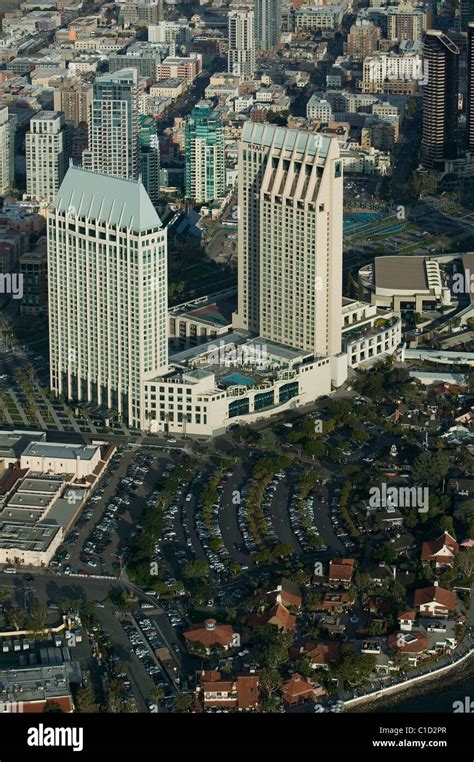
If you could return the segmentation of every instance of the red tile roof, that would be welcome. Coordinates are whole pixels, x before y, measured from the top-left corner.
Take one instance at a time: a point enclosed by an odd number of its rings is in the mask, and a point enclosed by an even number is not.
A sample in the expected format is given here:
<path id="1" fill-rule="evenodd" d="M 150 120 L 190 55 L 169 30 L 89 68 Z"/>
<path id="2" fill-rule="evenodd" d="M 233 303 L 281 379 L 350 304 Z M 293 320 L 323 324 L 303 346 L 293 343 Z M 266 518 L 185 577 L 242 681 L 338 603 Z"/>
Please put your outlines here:
<path id="1" fill-rule="evenodd" d="M 446 532 L 438 538 L 434 540 L 424 542 L 422 545 L 422 555 L 421 557 L 422 561 L 437 560 L 436 555 L 440 553 L 440 551 L 446 548 L 455 556 L 459 554 L 459 546 L 455 539 Z M 439 558 L 445 558 L 449 559 L 449 555 L 442 554 Z"/>
<path id="2" fill-rule="evenodd" d="M 259 700 L 260 678 L 256 675 L 244 675 L 242 676 L 238 676 L 236 681 L 238 704 L 238 708 L 244 710 L 259 706 Z"/>
<path id="3" fill-rule="evenodd" d="M 398 617 L 399 620 L 415 620 L 416 618 L 416 612 L 412 610 L 409 610 L 399 614 Z"/>
<path id="4" fill-rule="evenodd" d="M 282 686 L 282 695 L 283 699 L 286 703 L 291 704 L 302 700 L 306 698 L 317 698 L 321 696 L 326 695 L 326 691 L 318 685 L 313 684 L 297 673 L 294 673 L 289 681 Z"/>
<path id="5" fill-rule="evenodd" d="M 352 577 L 355 562 L 354 559 L 334 559 L 330 561 L 329 570 L 329 580 L 335 580 L 350 581 Z"/>
<path id="6" fill-rule="evenodd" d="M 434 602 L 450 611 L 454 611 L 456 604 L 456 593 L 453 592 L 441 587 L 434 585 L 435 586 L 416 590 L 414 596 L 414 604 L 417 608 L 428 603 Z"/>
<path id="7" fill-rule="evenodd" d="M 228 647 L 232 644 L 234 636 L 234 631 L 232 625 L 217 624 L 216 620 L 210 619 L 201 624 L 192 625 L 184 634 L 185 639 L 191 643 L 198 643 L 202 645 L 206 648 L 210 648 L 216 645 L 220 645 L 224 647 Z"/>
<path id="8" fill-rule="evenodd" d="M 296 616 L 292 615 L 284 605 L 280 604 L 277 604 L 268 611 L 256 614 L 252 614 L 248 616 L 246 622 L 248 626 L 253 627 L 262 626 L 266 624 L 272 624 L 283 630 L 293 630 L 296 622 Z"/>
<path id="9" fill-rule="evenodd" d="M 311 662 L 322 665 L 326 665 L 337 662 L 339 661 L 340 653 L 340 644 L 333 642 L 323 642 L 307 641 L 303 647 L 303 651 L 309 658 Z"/>

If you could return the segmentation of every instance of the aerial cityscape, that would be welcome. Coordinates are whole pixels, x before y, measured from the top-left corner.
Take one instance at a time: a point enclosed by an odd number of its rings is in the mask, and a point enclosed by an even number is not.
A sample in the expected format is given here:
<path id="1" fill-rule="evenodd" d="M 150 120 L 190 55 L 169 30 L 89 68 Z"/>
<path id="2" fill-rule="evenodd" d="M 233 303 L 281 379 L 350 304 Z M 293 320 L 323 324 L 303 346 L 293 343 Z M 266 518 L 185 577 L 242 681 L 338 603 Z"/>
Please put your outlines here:
<path id="1" fill-rule="evenodd" d="M 312 729 L 344 727 L 346 716 L 379 715 L 396 722 L 396 713 L 474 713 L 474 2 L 465 0 L 9 0 L 0 9 L 0 714 L 115 715 L 161 716 L 218 714 L 311 715 Z M 441 727 L 430 738 L 417 736 L 418 748 L 447 745 Z M 30 746 L 48 746 L 47 727 L 35 725 Z"/>

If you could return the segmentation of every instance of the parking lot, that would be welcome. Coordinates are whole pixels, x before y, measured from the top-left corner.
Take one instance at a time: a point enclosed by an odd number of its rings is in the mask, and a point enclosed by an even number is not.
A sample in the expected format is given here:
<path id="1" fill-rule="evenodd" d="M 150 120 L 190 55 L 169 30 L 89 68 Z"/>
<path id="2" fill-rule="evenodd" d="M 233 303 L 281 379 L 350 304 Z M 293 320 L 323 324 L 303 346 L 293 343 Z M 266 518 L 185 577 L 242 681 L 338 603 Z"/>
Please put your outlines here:
<path id="1" fill-rule="evenodd" d="M 84 507 L 72 530 L 65 539 L 64 546 L 59 549 L 50 565 L 51 570 L 67 574 L 77 573 L 82 574 L 119 575 L 129 554 L 128 543 L 138 530 L 140 518 L 157 482 L 164 470 L 174 465 L 170 455 L 152 453 L 141 450 L 139 452 L 123 450 L 117 452 L 111 460 L 109 471 Z"/>

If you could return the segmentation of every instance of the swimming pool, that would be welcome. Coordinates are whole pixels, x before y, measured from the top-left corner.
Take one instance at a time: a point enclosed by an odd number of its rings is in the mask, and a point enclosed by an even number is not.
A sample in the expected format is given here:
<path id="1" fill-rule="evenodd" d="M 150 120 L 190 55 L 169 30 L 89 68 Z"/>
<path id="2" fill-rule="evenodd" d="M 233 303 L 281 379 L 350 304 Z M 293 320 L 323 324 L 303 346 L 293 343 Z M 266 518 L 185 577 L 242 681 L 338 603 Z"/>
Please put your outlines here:
<path id="1" fill-rule="evenodd" d="M 254 380 L 242 374 L 238 373 L 234 373 L 226 376 L 221 379 L 227 385 L 234 385 L 234 384 L 247 386 L 248 387 L 254 386 L 255 384 Z"/>

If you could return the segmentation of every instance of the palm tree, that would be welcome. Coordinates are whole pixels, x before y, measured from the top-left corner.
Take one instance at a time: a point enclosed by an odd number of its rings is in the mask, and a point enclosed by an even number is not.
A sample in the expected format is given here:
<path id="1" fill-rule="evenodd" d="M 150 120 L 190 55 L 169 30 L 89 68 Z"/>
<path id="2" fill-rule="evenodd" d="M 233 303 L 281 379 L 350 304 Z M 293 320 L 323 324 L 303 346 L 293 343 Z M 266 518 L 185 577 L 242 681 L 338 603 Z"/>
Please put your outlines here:
<path id="1" fill-rule="evenodd" d="M 5 587 L 0 587 L 0 604 L 3 604 L 11 601 L 11 592 L 9 588 Z"/>
<path id="2" fill-rule="evenodd" d="M 164 697 L 164 691 L 163 687 L 159 685 L 155 685 L 152 689 L 150 694 L 152 699 L 156 701 L 161 701 Z"/>

